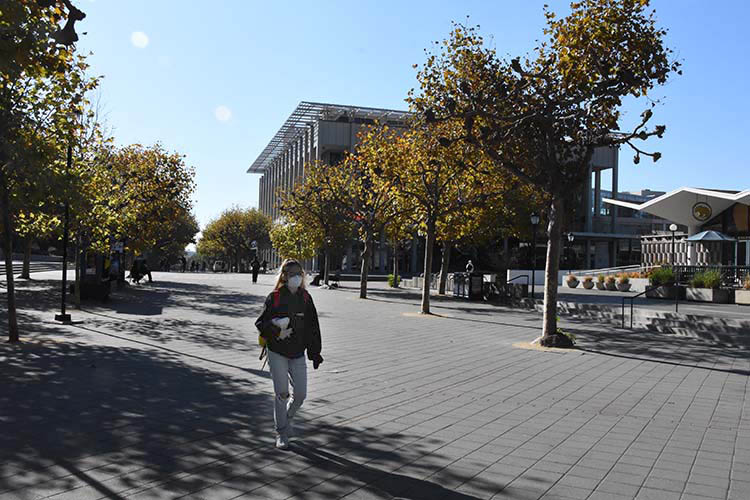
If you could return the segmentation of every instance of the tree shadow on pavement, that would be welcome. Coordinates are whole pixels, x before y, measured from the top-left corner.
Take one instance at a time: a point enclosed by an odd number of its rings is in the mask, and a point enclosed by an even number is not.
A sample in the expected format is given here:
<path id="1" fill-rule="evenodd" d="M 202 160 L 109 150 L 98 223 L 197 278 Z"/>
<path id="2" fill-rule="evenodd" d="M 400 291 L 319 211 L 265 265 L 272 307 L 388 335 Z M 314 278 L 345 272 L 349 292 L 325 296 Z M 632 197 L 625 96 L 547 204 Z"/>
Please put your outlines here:
<path id="1" fill-rule="evenodd" d="M 750 375 L 750 351 L 728 347 L 693 338 L 661 333 L 652 333 L 641 331 L 628 331 L 612 328 L 600 329 L 591 327 L 590 322 L 566 320 L 566 323 L 579 325 L 586 322 L 587 327 L 564 327 L 565 331 L 575 334 L 578 350 L 598 354 L 700 368 L 744 375 Z"/>
<path id="2" fill-rule="evenodd" d="M 225 288 L 198 283 L 189 283 L 160 280 L 151 284 L 146 284 L 138 286 L 129 286 L 113 294 L 108 304 L 102 306 L 96 303 L 89 304 L 88 308 L 94 311 L 103 312 L 108 309 L 120 314 L 140 316 L 160 314 L 163 309 L 169 307 L 181 307 L 213 315 L 236 317 L 245 317 L 259 311 L 267 295 L 235 291 L 229 291 Z"/>
<path id="3" fill-rule="evenodd" d="M 107 345 L 92 345 L 55 337 L 18 344 L 0 344 L 0 361 L 4 382 L 0 387 L 0 420 L 4 432 L 0 434 L 0 492 L 25 500 L 77 489 L 70 498 L 123 498 L 148 489 L 145 498 L 160 498 L 167 493 L 189 494 L 220 484 L 241 493 L 265 486 L 289 496 L 309 488 L 323 480 L 293 462 L 294 454 L 279 453 L 273 446 L 271 386 L 266 379 L 188 365 L 184 356 L 172 352 Z M 397 463 L 408 463 L 423 453 L 418 443 L 403 451 L 387 445 L 394 436 L 371 428 L 366 431 L 346 424 L 334 425 L 321 417 L 300 426 L 311 430 L 317 447 L 368 453 L 369 446 L 386 443 L 386 452 L 381 445 L 373 455 L 384 456 Z M 357 487 L 364 485 L 365 474 L 356 473 Z M 380 472 L 372 468 L 374 482 Z M 432 490 L 435 486 L 425 482 L 423 487 Z M 423 483 L 412 481 L 408 485 L 418 487 Z"/>
<path id="4" fill-rule="evenodd" d="M 362 494 L 369 498 L 421 500 L 447 499 L 456 500 L 476 500 L 476 497 L 450 490 L 434 482 L 424 479 L 381 470 L 370 466 L 352 461 L 342 456 L 328 452 L 317 447 L 304 444 L 296 444 L 291 447 L 293 452 L 304 458 L 312 466 L 327 473 L 333 473 L 338 475 L 329 480 L 327 487 L 340 491 L 345 491 L 353 485 L 361 484 Z M 435 471 L 425 470 L 422 475 L 428 475 Z M 466 481 L 467 477 L 460 477 L 459 481 Z"/>

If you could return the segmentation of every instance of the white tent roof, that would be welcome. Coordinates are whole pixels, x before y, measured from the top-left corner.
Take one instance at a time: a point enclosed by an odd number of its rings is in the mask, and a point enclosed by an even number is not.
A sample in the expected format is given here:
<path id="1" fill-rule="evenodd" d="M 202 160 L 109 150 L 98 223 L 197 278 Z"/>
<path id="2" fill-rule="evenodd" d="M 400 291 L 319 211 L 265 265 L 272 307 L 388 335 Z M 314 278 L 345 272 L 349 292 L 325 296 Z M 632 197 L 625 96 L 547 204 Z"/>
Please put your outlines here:
<path id="1" fill-rule="evenodd" d="M 683 187 L 640 204 L 621 200 L 603 199 L 605 203 L 624 207 L 649 213 L 670 221 L 689 226 L 701 225 L 708 221 L 696 219 L 693 214 L 693 206 L 700 202 L 708 204 L 711 208 L 712 218 L 736 203 L 750 204 L 750 189 L 734 193 L 732 192 L 695 188 Z"/>

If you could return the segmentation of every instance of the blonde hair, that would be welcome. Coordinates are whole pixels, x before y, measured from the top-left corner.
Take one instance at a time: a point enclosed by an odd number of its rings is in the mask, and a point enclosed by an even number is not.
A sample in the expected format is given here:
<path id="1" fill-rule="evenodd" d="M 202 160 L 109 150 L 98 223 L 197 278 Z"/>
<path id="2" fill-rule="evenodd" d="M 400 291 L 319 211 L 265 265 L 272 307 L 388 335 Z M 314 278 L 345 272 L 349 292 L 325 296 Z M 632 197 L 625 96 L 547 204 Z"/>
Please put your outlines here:
<path id="1" fill-rule="evenodd" d="M 284 260 L 279 270 L 279 274 L 277 276 L 276 283 L 274 287 L 274 291 L 278 290 L 286 284 L 286 282 L 284 279 L 284 275 L 287 271 L 289 267 L 296 265 L 301 269 L 302 273 L 302 282 L 299 289 L 306 289 L 306 274 L 304 269 L 301 263 L 295 259 L 289 258 Z"/>

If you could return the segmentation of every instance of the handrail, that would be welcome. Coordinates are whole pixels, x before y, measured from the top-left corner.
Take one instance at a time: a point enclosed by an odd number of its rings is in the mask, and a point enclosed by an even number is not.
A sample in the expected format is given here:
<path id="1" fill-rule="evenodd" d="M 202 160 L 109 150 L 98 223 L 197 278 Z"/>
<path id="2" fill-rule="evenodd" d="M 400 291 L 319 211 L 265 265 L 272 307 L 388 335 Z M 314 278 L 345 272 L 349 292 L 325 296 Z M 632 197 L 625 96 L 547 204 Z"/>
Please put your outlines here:
<path id="1" fill-rule="evenodd" d="M 506 284 L 511 282 L 519 278 L 526 278 L 526 284 L 528 287 L 529 281 L 529 275 L 525 274 L 521 274 L 523 275 L 518 275 L 509 280 L 506 281 Z"/>
<path id="2" fill-rule="evenodd" d="M 622 327 L 624 330 L 625 326 L 625 300 L 631 300 L 630 309 L 630 329 L 634 328 L 633 327 L 633 320 L 634 300 L 639 297 L 649 292 L 666 286 L 673 286 L 676 288 L 675 293 L 675 312 L 678 313 L 679 289 L 679 285 L 675 284 L 671 285 L 664 284 L 653 287 L 649 287 L 647 286 L 645 290 L 633 296 L 627 297 L 627 296 L 622 298 L 622 309 L 621 307 Z"/>

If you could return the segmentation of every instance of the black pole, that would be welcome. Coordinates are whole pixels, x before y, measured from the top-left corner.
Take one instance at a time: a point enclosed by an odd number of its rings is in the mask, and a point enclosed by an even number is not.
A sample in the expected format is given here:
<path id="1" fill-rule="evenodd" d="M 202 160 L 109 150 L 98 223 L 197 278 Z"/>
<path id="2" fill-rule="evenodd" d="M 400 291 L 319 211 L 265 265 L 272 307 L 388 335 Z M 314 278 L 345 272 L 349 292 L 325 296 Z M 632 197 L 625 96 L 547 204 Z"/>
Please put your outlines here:
<path id="1" fill-rule="evenodd" d="M 537 224 L 533 224 L 532 239 L 532 291 L 531 295 L 532 299 L 535 299 L 535 278 L 536 256 L 536 236 Z"/>
<path id="2" fill-rule="evenodd" d="M 55 320 L 65 323 L 71 322 L 71 316 L 66 313 L 67 270 L 67 252 L 69 237 L 69 203 L 66 196 L 64 212 L 63 254 L 62 271 L 61 306 L 61 313 L 55 316 Z M 67 152 L 67 165 L 66 174 L 70 171 L 72 160 L 72 143 L 69 141 Z"/>
<path id="3" fill-rule="evenodd" d="M 674 271 L 675 261 L 675 233 L 676 232 L 672 231 L 671 254 L 671 266 Z"/>

